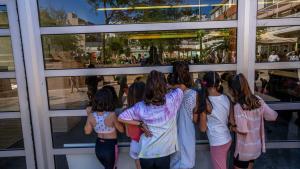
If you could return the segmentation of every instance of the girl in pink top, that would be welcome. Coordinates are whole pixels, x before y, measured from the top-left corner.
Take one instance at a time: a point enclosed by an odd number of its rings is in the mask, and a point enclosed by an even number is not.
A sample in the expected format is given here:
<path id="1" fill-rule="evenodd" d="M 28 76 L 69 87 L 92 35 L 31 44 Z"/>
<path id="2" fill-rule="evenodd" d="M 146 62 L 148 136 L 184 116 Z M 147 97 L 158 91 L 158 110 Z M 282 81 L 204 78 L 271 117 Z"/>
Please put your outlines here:
<path id="1" fill-rule="evenodd" d="M 277 117 L 277 113 L 273 110 L 260 98 L 256 96 L 252 93 L 250 89 L 247 81 L 243 74 L 238 74 L 233 78 L 229 84 L 235 103 L 234 108 L 234 120 L 232 120 L 231 129 L 236 132 L 236 147 L 234 155 L 234 163 L 235 169 L 243 168 L 253 169 L 254 160 L 260 156 L 261 152 L 265 152 L 265 145 L 264 120 L 275 121 Z"/>

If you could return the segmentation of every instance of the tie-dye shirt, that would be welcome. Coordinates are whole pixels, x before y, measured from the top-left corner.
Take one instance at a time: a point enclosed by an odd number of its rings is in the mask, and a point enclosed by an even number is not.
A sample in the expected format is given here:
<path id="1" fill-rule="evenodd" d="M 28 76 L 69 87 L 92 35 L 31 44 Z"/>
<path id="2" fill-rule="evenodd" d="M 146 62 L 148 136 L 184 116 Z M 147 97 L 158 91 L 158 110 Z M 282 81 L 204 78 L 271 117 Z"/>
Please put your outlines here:
<path id="1" fill-rule="evenodd" d="M 181 89 L 175 89 L 170 92 L 165 96 L 166 100 L 165 104 L 160 106 L 150 105 L 146 105 L 143 101 L 136 104 L 132 107 L 124 111 L 119 117 L 124 120 L 140 120 L 147 124 L 149 128 L 153 135 L 152 137 L 147 137 L 143 134 L 140 139 L 141 150 L 138 158 L 157 158 L 167 156 L 177 151 L 178 150 L 177 131 L 176 118 L 177 112 L 181 104 L 183 97 L 183 93 Z"/>

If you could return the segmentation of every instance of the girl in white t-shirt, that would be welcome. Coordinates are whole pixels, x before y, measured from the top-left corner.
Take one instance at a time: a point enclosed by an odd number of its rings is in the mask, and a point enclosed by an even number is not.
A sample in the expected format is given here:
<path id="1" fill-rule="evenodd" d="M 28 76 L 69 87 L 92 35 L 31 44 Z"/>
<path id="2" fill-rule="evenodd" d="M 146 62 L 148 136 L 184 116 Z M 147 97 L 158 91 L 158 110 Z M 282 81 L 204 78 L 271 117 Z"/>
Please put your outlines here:
<path id="1" fill-rule="evenodd" d="M 202 83 L 203 88 L 200 94 L 200 103 L 199 109 L 201 113 L 200 116 L 200 129 L 202 132 L 206 132 L 209 140 L 211 157 L 212 163 L 214 169 L 227 169 L 227 157 L 229 149 L 231 145 L 231 137 L 230 132 L 228 128 L 228 121 L 231 108 L 230 100 L 227 95 L 222 94 L 221 78 L 218 73 L 214 72 L 209 72 L 204 75 Z"/>

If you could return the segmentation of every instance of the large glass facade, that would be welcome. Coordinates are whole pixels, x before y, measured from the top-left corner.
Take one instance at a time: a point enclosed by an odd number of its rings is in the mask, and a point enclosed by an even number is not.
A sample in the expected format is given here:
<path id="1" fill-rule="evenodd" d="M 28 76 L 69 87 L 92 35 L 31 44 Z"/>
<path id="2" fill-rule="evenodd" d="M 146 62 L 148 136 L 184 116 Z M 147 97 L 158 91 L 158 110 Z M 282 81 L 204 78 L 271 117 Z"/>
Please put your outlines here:
<path id="1" fill-rule="evenodd" d="M 224 20 L 233 20 L 237 19 L 237 0 L 200 0 L 179 0 L 175 1 L 169 0 L 145 1 L 141 0 L 121 1 L 106 1 L 84 0 L 80 0 L 75 3 L 71 3 L 67 0 L 38 0 L 39 4 L 39 13 L 41 26 L 53 26 L 76 25 L 88 25 L 111 24 L 121 24 L 144 23 L 171 22 L 192 22 L 201 21 Z"/>
<path id="2" fill-rule="evenodd" d="M 139 0 L 123 1 L 79 0 L 75 1 L 65 0 L 0 0 L 0 168 L 32 169 L 42 166 L 48 169 L 78 169 L 83 164 L 90 169 L 87 163 L 96 168 L 100 165 L 94 154 L 94 144 L 97 134 L 85 135 L 83 129 L 87 118 L 85 109 L 91 100 L 91 85 L 97 84 L 97 90 L 110 84 L 116 91 L 118 99 L 116 114 L 127 108 L 127 89 L 137 79 L 145 81 L 149 72 L 154 69 L 163 72 L 166 77 L 172 72 L 171 64 L 175 61 L 184 61 L 189 63 L 194 83 L 193 88 L 199 88 L 200 80 L 206 71 L 217 71 L 221 76 L 225 94 L 229 94 L 227 80 L 233 74 L 244 72 L 252 90 L 279 113 L 277 122 L 265 122 L 265 129 L 268 152 L 256 161 L 255 168 L 287 168 L 296 169 L 300 168 L 298 163 L 300 143 L 299 129 L 300 91 L 300 20 L 300 0 L 294 0 L 174 0 Z M 195 169 L 210 168 L 207 133 L 201 133 L 196 123 L 197 161 Z M 118 134 L 121 169 L 133 169 L 128 152 L 130 141 L 126 134 Z"/>
<path id="3" fill-rule="evenodd" d="M 166 31 L 152 32 L 101 33 L 89 34 L 46 35 L 42 36 L 44 53 L 44 60 L 46 69 L 82 68 L 87 68 L 90 63 L 95 65 L 95 67 L 120 67 L 168 65 L 176 60 L 188 61 L 191 64 L 217 64 L 236 63 L 236 29 L 233 28 L 229 29 L 197 30 Z"/>

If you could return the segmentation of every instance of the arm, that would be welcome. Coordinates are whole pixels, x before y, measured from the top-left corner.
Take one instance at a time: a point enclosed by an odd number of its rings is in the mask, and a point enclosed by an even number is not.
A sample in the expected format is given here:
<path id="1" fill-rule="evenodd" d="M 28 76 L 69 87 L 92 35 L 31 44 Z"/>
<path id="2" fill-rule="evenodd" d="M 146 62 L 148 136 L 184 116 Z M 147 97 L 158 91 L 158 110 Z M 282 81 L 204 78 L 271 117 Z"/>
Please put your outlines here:
<path id="1" fill-rule="evenodd" d="M 265 120 L 270 121 L 276 121 L 277 117 L 278 117 L 278 113 L 270 108 L 264 101 L 261 101 L 261 103 L 263 107 L 264 113 L 263 111 L 263 116 Z"/>
<path id="2" fill-rule="evenodd" d="M 93 130 L 92 119 L 93 118 L 92 115 L 88 115 L 88 116 L 84 129 L 85 134 L 87 135 L 91 134 Z"/>
<path id="3" fill-rule="evenodd" d="M 119 132 L 122 133 L 124 132 L 124 128 L 123 124 L 122 124 L 119 122 L 117 117 L 115 113 L 112 114 L 114 121 L 114 125 Z"/>
<path id="4" fill-rule="evenodd" d="M 199 127 L 201 132 L 206 132 L 207 128 L 207 114 L 204 112 L 203 111 L 200 115 L 200 122 Z"/>

